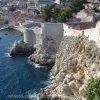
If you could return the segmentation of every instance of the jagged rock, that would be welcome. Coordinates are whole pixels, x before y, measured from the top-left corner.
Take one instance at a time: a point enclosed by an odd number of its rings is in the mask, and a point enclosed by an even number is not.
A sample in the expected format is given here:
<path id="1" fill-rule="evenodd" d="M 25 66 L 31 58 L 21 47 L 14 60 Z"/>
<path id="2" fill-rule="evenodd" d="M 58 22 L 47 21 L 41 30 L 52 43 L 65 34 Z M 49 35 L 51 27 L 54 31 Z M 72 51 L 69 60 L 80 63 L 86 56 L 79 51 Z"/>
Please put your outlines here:
<path id="1" fill-rule="evenodd" d="M 37 63 L 42 66 L 48 65 L 52 65 L 53 66 L 55 62 L 56 55 L 58 48 L 60 44 L 59 42 L 56 46 L 56 42 L 52 37 L 48 36 L 44 36 L 43 39 L 40 49 L 39 47 L 37 51 L 36 49 L 36 52 L 34 54 L 30 55 L 29 60 L 33 62 L 33 63 Z"/>
<path id="2" fill-rule="evenodd" d="M 66 74 L 64 81 L 62 82 L 66 83 L 67 82 L 68 83 L 73 80 L 74 80 L 74 76 L 72 74 L 68 74 L 67 76 Z"/>
<path id="3" fill-rule="evenodd" d="M 57 84 L 55 89 L 49 88 L 47 86 L 46 91 L 43 92 L 47 94 L 45 95 L 50 95 L 52 97 L 52 96 L 56 97 L 61 98 L 61 99 L 56 99 L 59 100 L 86 100 L 86 98 L 84 98 L 84 94 L 85 86 L 86 86 L 89 79 L 91 79 L 91 77 L 99 77 L 100 75 L 100 48 L 97 47 L 94 41 L 89 41 L 87 37 L 83 36 L 79 36 L 77 37 L 64 37 L 64 39 L 62 41 L 56 56 L 56 59 L 55 64 L 52 69 L 52 72 L 55 78 L 53 79 L 55 79 L 54 83 L 59 83 Z M 67 90 L 71 90 L 73 94 L 71 94 L 73 95 L 68 97 Z M 51 92 L 47 93 L 49 92 L 45 92 L 49 90 Z M 67 99 L 62 99 L 63 98 L 64 97 Z M 65 87 L 68 86 L 67 88 Z M 52 100 L 54 99 L 50 99 Z M 52 84 L 51 85 L 52 87 Z M 40 96 L 41 98 L 41 95 Z M 43 95 L 42 96 L 43 98 Z"/>
<path id="4" fill-rule="evenodd" d="M 96 78 L 96 77 L 99 78 L 100 76 L 100 71 L 96 72 L 98 73 L 95 73 L 93 77 Z"/>
<path id="5" fill-rule="evenodd" d="M 71 81 L 69 84 L 69 86 L 71 90 L 74 94 L 75 97 L 79 97 L 79 90 L 76 85 L 75 81 Z"/>
<path id="6" fill-rule="evenodd" d="M 31 62 L 36 63 L 42 66 L 50 65 L 54 65 L 55 61 L 55 57 L 45 56 L 47 55 L 41 54 L 33 54 L 28 57 L 30 61 L 33 61 Z"/>
<path id="7" fill-rule="evenodd" d="M 79 94 L 82 96 L 84 96 L 85 90 L 85 85 L 82 85 L 79 89 Z"/>
<path id="8" fill-rule="evenodd" d="M 63 94 L 67 96 L 73 96 L 73 92 L 71 90 L 69 86 L 64 84 L 65 85 L 62 85 L 61 93 L 62 92 L 61 94 Z"/>
<path id="9" fill-rule="evenodd" d="M 59 93 L 57 94 L 62 94 L 64 96 L 73 96 L 73 93 L 70 88 L 67 84 L 60 84 L 55 90 Z"/>
<path id="10" fill-rule="evenodd" d="M 29 44 L 24 42 L 23 40 L 18 40 L 20 41 L 16 41 L 12 46 L 10 50 L 10 56 L 15 56 L 21 54 L 29 56 L 30 54 L 34 53 L 35 49 L 36 48 L 32 48 L 34 47 L 29 45 Z"/>
<path id="11" fill-rule="evenodd" d="M 65 77 L 65 73 L 60 73 L 56 76 L 56 80 L 55 78 L 56 82 L 62 82 L 63 81 Z"/>
<path id="12" fill-rule="evenodd" d="M 97 67 L 96 69 L 97 65 L 96 63 L 93 63 L 91 66 L 90 70 L 92 71 L 96 71 Z"/>

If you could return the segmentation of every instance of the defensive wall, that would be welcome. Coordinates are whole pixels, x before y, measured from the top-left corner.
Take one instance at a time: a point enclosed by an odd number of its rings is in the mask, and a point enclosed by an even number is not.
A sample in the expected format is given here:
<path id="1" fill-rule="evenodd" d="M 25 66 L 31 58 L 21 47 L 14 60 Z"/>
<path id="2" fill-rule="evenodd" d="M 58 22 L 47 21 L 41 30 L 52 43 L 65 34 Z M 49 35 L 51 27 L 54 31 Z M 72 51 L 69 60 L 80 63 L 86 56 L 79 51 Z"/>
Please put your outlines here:
<path id="1" fill-rule="evenodd" d="M 93 28 L 82 30 L 77 30 L 73 29 L 66 24 L 60 23 L 41 23 L 36 25 L 35 23 L 35 26 L 30 28 L 28 26 L 28 28 L 24 26 L 24 27 L 22 26 L 20 27 L 24 34 L 24 42 L 28 43 L 32 45 L 38 45 L 36 44 L 41 45 L 44 43 L 42 43 L 44 38 L 44 37 L 48 37 L 49 39 L 49 37 L 53 39 L 53 41 L 54 39 L 56 44 L 57 48 L 58 46 L 61 41 L 64 35 L 65 36 L 73 36 L 84 35 L 90 39 L 88 40 L 92 40 L 96 42 L 99 47 L 100 47 L 100 22 L 98 22 L 95 28 Z"/>

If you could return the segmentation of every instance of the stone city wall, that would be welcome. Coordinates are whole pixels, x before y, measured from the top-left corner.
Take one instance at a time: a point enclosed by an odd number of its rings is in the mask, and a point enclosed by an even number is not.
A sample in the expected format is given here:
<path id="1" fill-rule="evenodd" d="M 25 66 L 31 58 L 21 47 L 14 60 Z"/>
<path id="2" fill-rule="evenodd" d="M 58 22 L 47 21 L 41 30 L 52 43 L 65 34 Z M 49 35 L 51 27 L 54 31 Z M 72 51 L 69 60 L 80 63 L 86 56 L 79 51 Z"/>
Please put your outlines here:
<path id="1" fill-rule="evenodd" d="M 34 44 L 32 45 L 37 44 L 42 45 L 43 38 L 46 37 L 50 37 L 54 40 L 55 40 L 57 47 L 61 41 L 63 36 L 75 36 L 82 35 L 84 34 L 87 38 L 88 36 L 89 40 L 92 40 L 96 42 L 99 47 L 100 45 L 99 41 L 100 39 L 100 30 L 98 28 L 94 28 L 83 30 L 77 30 L 70 28 L 67 24 L 59 23 L 41 23 L 41 25 L 39 26 L 35 26 L 35 27 L 31 29 L 27 28 L 28 29 L 23 28 L 24 32 L 23 30 L 24 34 L 24 42 L 26 42 L 30 44 Z M 22 31 L 22 28 L 21 29 Z"/>
<path id="2" fill-rule="evenodd" d="M 65 24 L 63 25 L 64 31 L 64 36 L 75 36 L 82 35 L 82 34 L 86 36 L 86 38 L 87 36 L 89 40 L 92 40 L 96 42 L 99 48 L 100 46 L 100 29 L 98 28 L 94 28 L 82 30 L 77 30 L 69 28 L 67 24 Z"/>

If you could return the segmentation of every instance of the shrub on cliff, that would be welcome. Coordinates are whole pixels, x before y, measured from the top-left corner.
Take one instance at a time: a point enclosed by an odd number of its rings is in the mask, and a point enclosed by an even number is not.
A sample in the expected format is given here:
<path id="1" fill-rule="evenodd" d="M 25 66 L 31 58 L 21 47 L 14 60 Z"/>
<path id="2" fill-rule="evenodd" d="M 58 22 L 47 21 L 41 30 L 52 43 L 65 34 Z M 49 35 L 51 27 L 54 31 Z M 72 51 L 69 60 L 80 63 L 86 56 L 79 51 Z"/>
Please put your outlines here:
<path id="1" fill-rule="evenodd" d="M 90 79 L 87 85 L 85 95 L 86 96 L 86 100 L 100 100 L 100 77 L 98 78 L 94 78 Z"/>

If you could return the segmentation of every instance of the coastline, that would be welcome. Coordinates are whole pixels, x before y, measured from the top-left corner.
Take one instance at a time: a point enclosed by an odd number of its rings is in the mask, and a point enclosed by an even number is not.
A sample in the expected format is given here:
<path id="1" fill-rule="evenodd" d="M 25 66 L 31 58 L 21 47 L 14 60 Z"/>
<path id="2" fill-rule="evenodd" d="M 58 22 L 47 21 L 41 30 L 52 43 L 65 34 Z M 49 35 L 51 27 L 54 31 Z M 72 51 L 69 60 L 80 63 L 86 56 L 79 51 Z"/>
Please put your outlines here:
<path id="1" fill-rule="evenodd" d="M 33 94 L 34 93 L 38 93 L 38 91 L 42 88 L 43 88 L 49 84 L 50 82 L 49 77 L 52 75 L 49 75 L 50 70 L 48 69 L 50 68 L 35 68 L 35 67 L 30 65 L 27 61 L 27 57 L 25 56 L 20 55 L 20 56 L 13 57 L 9 57 L 9 46 L 11 46 L 11 45 L 15 40 L 19 40 L 21 37 L 18 33 L 14 32 L 14 34 L 13 35 L 13 31 L 2 31 L 2 32 L 0 31 L 1 34 L 0 35 L 2 37 L 2 41 L 1 39 L 0 43 L 2 43 L 2 45 L 0 45 L 0 68 L 3 70 L 0 70 L 0 74 L 3 74 L 0 77 L 1 79 L 0 84 L 2 91 L 0 91 L 1 97 L 2 100 L 8 100 L 10 95 L 13 96 L 11 95 L 12 93 L 15 97 L 17 94 L 20 95 L 28 97 L 27 93 L 29 91 L 30 91 L 29 95 Z M 5 35 L 6 32 L 9 35 Z M 32 89 L 32 93 L 31 91 Z M 26 98 L 28 99 L 30 98 Z"/>

